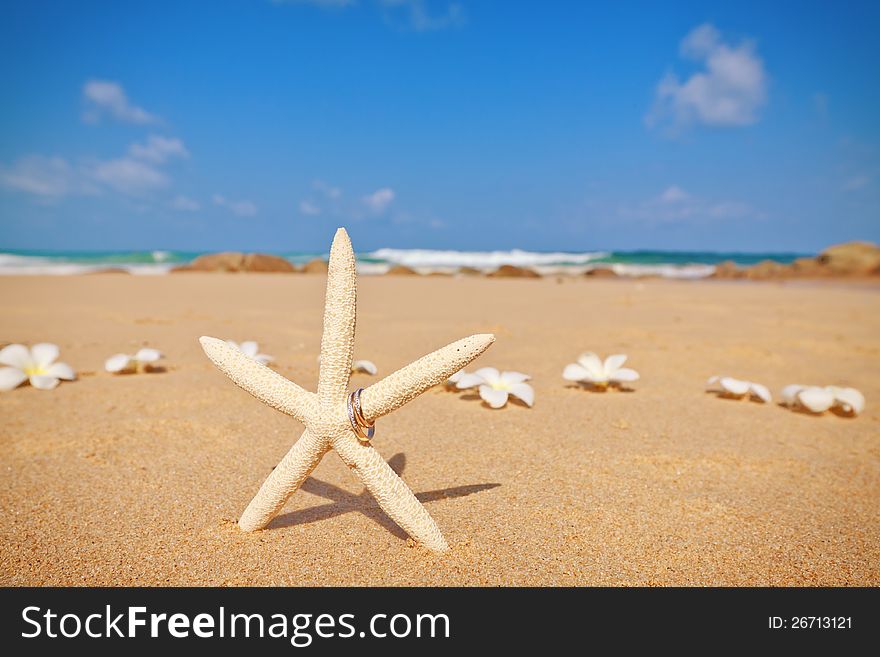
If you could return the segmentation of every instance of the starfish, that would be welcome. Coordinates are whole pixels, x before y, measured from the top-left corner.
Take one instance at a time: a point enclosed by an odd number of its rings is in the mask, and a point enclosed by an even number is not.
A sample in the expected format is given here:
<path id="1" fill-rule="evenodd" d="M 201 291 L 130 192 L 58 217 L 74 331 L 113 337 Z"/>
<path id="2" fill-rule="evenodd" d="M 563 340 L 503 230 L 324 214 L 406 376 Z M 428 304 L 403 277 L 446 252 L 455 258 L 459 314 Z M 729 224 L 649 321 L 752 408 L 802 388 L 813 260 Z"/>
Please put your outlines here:
<path id="1" fill-rule="evenodd" d="M 357 476 L 387 514 L 416 541 L 435 551 L 445 551 L 448 546 L 437 525 L 410 489 L 374 448 L 356 437 L 347 412 L 347 405 L 356 323 L 356 270 L 354 253 L 347 232 L 341 227 L 335 234 L 329 258 L 317 394 L 307 391 L 268 367 L 251 359 L 222 340 L 205 336 L 200 338 L 201 345 L 212 362 L 239 386 L 268 405 L 293 417 L 305 425 L 305 430 L 265 481 L 238 521 L 240 529 L 250 532 L 265 528 L 281 509 L 287 500 L 306 480 L 325 454 L 332 449 Z M 464 367 L 494 343 L 493 334 L 477 334 L 454 342 L 419 359 L 363 390 L 360 401 L 363 418 L 369 423 L 392 412 Z"/>

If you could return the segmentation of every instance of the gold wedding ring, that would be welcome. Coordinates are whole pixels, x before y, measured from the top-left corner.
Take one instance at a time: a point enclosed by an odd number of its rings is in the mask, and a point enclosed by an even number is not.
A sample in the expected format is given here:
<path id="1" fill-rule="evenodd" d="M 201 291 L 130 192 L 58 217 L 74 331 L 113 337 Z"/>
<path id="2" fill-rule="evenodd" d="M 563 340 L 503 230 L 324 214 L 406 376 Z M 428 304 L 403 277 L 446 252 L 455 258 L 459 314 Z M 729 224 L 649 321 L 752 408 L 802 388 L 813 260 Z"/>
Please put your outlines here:
<path id="1" fill-rule="evenodd" d="M 364 388 L 360 388 L 350 393 L 347 398 L 347 411 L 352 428 L 355 434 L 360 441 L 368 444 L 375 434 L 375 423 L 368 423 L 364 417 L 361 407 L 361 394 Z"/>

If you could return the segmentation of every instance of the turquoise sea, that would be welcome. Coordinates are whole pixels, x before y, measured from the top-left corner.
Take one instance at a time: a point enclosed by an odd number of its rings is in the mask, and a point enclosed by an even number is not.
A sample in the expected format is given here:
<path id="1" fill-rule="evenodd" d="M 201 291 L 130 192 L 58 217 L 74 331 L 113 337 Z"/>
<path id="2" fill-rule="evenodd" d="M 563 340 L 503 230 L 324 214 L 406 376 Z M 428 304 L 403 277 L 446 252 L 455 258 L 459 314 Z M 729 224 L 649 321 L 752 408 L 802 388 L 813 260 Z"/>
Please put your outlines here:
<path id="1" fill-rule="evenodd" d="M 576 272 L 597 267 L 611 267 L 620 275 L 642 275 L 651 274 L 674 278 L 699 278 L 711 275 L 716 264 L 729 260 L 741 265 L 750 265 L 766 259 L 786 264 L 806 254 L 790 253 L 735 253 L 713 252 L 639 251 L 543 252 L 520 250 L 498 251 L 465 251 L 386 248 L 358 254 L 359 271 L 364 274 L 381 274 L 394 265 L 404 265 L 425 273 L 436 271 L 452 271 L 460 267 L 470 267 L 490 271 L 504 264 L 535 268 L 543 273 Z M 1 249 L 0 254 L 0 274 L 75 274 L 111 268 L 123 268 L 135 274 L 162 274 L 203 254 L 199 252 L 164 250 L 138 251 L 52 251 Z M 299 265 L 315 258 L 326 258 L 327 253 L 311 252 L 281 252 L 277 254 Z"/>

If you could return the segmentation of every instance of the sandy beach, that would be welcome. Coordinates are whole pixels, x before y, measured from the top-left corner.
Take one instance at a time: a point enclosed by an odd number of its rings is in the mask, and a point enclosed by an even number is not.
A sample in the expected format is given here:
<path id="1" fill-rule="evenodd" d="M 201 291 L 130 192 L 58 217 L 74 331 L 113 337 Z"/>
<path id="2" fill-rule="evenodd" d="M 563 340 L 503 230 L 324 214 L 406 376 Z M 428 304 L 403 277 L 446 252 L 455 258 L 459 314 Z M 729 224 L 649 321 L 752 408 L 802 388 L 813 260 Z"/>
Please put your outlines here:
<path id="1" fill-rule="evenodd" d="M 158 276 L 1 277 L 4 343 L 54 341 L 80 378 L 49 392 L 25 387 L 0 395 L 2 474 L 0 478 L 0 584 L 17 585 L 880 585 L 880 290 L 876 284 L 712 281 L 361 277 L 356 357 L 374 360 L 381 376 L 461 336 L 492 331 L 498 341 L 475 363 L 532 374 L 536 405 L 490 410 L 474 395 L 435 388 L 380 422 L 374 444 L 418 494 L 452 546 L 449 553 L 437 556 L 405 539 L 332 452 L 266 531 L 245 535 L 234 523 L 263 480 L 301 433 L 302 425 L 255 400 L 215 369 L 197 344 L 199 335 L 257 340 L 282 374 L 313 390 L 316 383 L 325 278 L 319 275 L 195 274 Z M 860 418 L 814 417 L 772 405 L 718 399 L 702 386 L 715 373 L 763 382 L 776 394 L 788 383 L 852 385 L 864 392 L 869 406 Z M 562 380 L 561 370 L 584 350 L 625 354 L 642 376 L 630 392 L 590 393 Z M 104 358 L 148 344 L 167 354 L 166 372 L 115 377 L 103 371 Z M 358 374 L 353 383 L 365 385 L 378 379 Z"/>

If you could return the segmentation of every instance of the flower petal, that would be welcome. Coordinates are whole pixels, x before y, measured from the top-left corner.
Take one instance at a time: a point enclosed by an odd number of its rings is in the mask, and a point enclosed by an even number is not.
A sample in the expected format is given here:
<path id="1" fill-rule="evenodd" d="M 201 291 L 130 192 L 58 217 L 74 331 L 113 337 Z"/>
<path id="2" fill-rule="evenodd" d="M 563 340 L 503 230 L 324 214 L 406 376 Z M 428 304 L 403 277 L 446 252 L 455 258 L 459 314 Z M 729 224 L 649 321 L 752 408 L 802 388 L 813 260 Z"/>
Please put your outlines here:
<path id="1" fill-rule="evenodd" d="M 0 370 L 0 391 L 8 391 L 17 387 L 28 378 L 26 374 L 18 368 L 12 367 L 2 367 Z"/>
<path id="2" fill-rule="evenodd" d="M 512 371 L 505 371 L 501 373 L 500 377 L 503 382 L 509 385 L 522 383 L 532 378 L 528 375 L 520 372 Z"/>
<path id="3" fill-rule="evenodd" d="M 706 384 L 707 388 L 711 387 L 716 386 L 721 377 L 718 375 L 713 375 L 707 380 Z"/>
<path id="4" fill-rule="evenodd" d="M 258 353 L 258 342 L 248 340 L 241 343 L 239 347 L 242 352 L 246 355 L 252 358 Z"/>
<path id="5" fill-rule="evenodd" d="M 749 387 L 751 394 L 765 403 L 771 403 L 772 399 L 771 393 L 767 387 L 761 384 L 753 382 L 750 382 Z"/>
<path id="6" fill-rule="evenodd" d="M 535 394 L 532 386 L 526 383 L 517 383 L 510 386 L 509 393 L 523 401 L 527 406 L 532 407 L 534 403 Z"/>
<path id="7" fill-rule="evenodd" d="M 463 372 L 455 384 L 457 389 L 469 389 L 487 382 L 482 377 L 475 373 L 469 373 Z"/>
<path id="8" fill-rule="evenodd" d="M 105 360 L 105 370 L 112 373 L 120 372 L 128 368 L 132 358 L 126 354 L 117 354 Z"/>
<path id="9" fill-rule="evenodd" d="M 355 360 L 352 364 L 352 370 L 356 372 L 362 372 L 366 373 L 370 375 L 376 375 L 378 371 L 376 365 L 372 361 L 366 360 Z"/>
<path id="10" fill-rule="evenodd" d="M 749 390 L 749 382 L 740 380 L 726 376 L 719 379 L 719 384 L 724 391 L 732 395 L 739 396 L 745 395 Z"/>
<path id="11" fill-rule="evenodd" d="M 57 377 L 46 375 L 35 375 L 30 377 L 30 383 L 33 387 L 44 390 L 50 390 L 55 388 L 59 384 L 59 380 Z"/>
<path id="12" fill-rule="evenodd" d="M 497 390 L 488 385 L 484 384 L 479 386 L 479 393 L 482 399 L 488 403 L 493 408 L 500 408 L 505 406 L 508 400 L 508 392 L 503 390 Z"/>
<path id="13" fill-rule="evenodd" d="M 163 357 L 163 354 L 157 350 L 152 348 L 141 348 L 134 356 L 134 360 L 144 363 L 152 363 L 157 361 Z"/>
<path id="14" fill-rule="evenodd" d="M 447 379 L 447 383 L 452 384 L 457 383 L 465 372 L 463 369 L 453 374 Z"/>
<path id="15" fill-rule="evenodd" d="M 606 380 L 604 366 L 598 355 L 592 352 L 584 352 L 578 357 L 577 362 L 590 372 L 591 376 L 590 380 L 597 381 L 602 381 Z"/>
<path id="16" fill-rule="evenodd" d="M 823 388 L 817 387 L 808 387 L 801 390 L 797 395 L 798 401 L 807 409 L 815 413 L 820 413 L 829 409 L 835 403 L 834 395 L 829 391 Z"/>
<path id="17" fill-rule="evenodd" d="M 612 378 L 613 373 L 623 365 L 627 359 L 627 355 L 621 354 L 609 355 L 604 361 L 603 368 L 607 375 Z"/>
<path id="18" fill-rule="evenodd" d="M 587 381 L 591 380 L 591 373 L 579 363 L 574 363 L 566 366 L 562 374 L 563 378 L 570 381 Z"/>
<path id="19" fill-rule="evenodd" d="M 264 365 L 268 365 L 270 363 L 274 361 L 274 359 L 272 356 L 265 354 L 261 354 L 259 353 L 254 356 L 254 360 Z"/>
<path id="20" fill-rule="evenodd" d="M 864 410 L 865 404 L 865 398 L 861 392 L 854 388 L 836 388 L 833 393 L 838 406 L 840 406 L 846 413 L 859 414 Z"/>
<path id="21" fill-rule="evenodd" d="M 24 345 L 18 344 L 9 344 L 0 351 L 0 364 L 6 365 L 23 370 L 30 364 L 31 359 L 30 352 Z"/>
<path id="22" fill-rule="evenodd" d="M 637 371 L 629 368 L 620 368 L 613 372 L 609 378 L 610 381 L 619 382 L 630 382 L 639 380 L 640 376 Z"/>
<path id="23" fill-rule="evenodd" d="M 241 346 L 236 342 L 232 340 L 227 340 L 224 342 L 230 346 L 240 351 L 241 351 Z"/>
<path id="24" fill-rule="evenodd" d="M 784 387 L 781 392 L 781 396 L 784 404 L 792 406 L 798 403 L 797 396 L 799 392 L 807 387 L 807 386 L 800 384 L 791 384 Z"/>
<path id="25" fill-rule="evenodd" d="M 48 368 L 47 375 L 50 376 L 65 380 L 76 380 L 76 374 L 70 365 L 62 362 L 56 362 Z"/>
<path id="26" fill-rule="evenodd" d="M 485 382 L 492 383 L 496 383 L 500 381 L 500 374 L 498 370 L 494 368 L 490 367 L 484 367 L 475 371 L 476 375 L 481 377 Z"/>
<path id="27" fill-rule="evenodd" d="M 56 361 L 60 351 L 57 345 L 50 343 L 39 343 L 31 346 L 31 356 L 34 363 L 42 368 L 46 368 Z"/>

